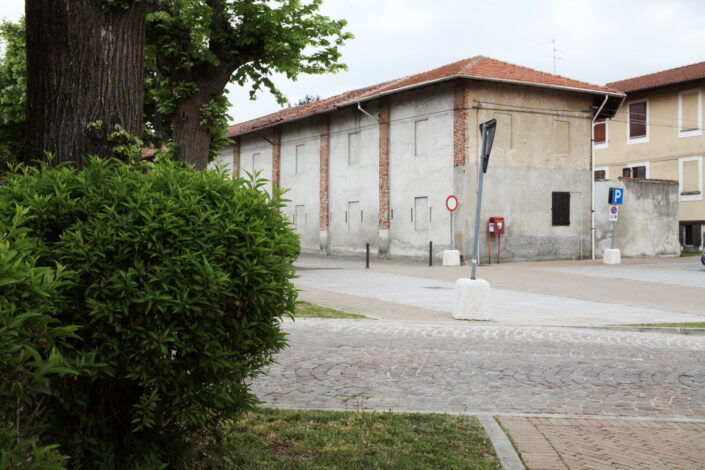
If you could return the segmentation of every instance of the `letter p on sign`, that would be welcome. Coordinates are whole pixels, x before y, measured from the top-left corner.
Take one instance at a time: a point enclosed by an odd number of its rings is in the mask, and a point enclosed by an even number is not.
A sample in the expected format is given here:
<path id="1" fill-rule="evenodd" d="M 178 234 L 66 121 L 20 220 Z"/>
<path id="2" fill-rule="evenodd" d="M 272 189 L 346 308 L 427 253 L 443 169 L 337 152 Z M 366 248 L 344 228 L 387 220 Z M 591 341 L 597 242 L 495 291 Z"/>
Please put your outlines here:
<path id="1" fill-rule="evenodd" d="M 609 204 L 617 205 L 621 205 L 623 202 L 624 191 L 622 188 L 618 188 L 610 187 L 609 190 L 609 201 L 608 199 Z"/>

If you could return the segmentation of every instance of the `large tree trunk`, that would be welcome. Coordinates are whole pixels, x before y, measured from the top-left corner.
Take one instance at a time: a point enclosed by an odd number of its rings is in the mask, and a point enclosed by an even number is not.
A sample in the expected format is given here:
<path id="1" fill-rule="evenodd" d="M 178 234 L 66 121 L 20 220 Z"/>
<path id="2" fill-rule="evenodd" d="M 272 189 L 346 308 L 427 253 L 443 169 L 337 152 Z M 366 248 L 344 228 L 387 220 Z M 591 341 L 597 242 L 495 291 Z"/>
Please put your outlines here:
<path id="1" fill-rule="evenodd" d="M 202 113 L 203 107 L 221 94 L 228 83 L 231 75 L 236 68 L 234 59 L 226 58 L 220 62 L 218 66 L 208 66 L 200 67 L 187 73 L 181 80 L 194 82 L 198 91 L 191 96 L 178 100 L 172 119 L 172 139 L 177 145 L 176 154 L 177 160 L 186 162 L 195 166 L 195 170 L 202 170 L 207 168 L 212 137 L 210 131 L 201 126 Z"/>
<path id="2" fill-rule="evenodd" d="M 25 160 L 45 159 L 44 151 L 53 153 L 53 164 L 72 162 L 80 169 L 87 155 L 113 156 L 112 147 L 117 145 L 106 140 L 117 124 L 131 134 L 141 137 L 142 130 L 144 55 L 147 1 L 132 2 L 128 8 L 114 7 L 106 10 L 103 0 L 26 0 L 27 58 L 27 104 Z M 89 130 L 88 125 L 100 121 L 104 124 L 100 128 Z"/>
<path id="3" fill-rule="evenodd" d="M 210 132 L 200 125 L 201 108 L 210 101 L 201 90 L 194 95 L 178 101 L 172 120 L 172 138 L 177 145 L 176 152 L 176 159 L 194 165 L 196 170 L 206 169 L 209 161 L 209 150 L 212 137 Z"/>

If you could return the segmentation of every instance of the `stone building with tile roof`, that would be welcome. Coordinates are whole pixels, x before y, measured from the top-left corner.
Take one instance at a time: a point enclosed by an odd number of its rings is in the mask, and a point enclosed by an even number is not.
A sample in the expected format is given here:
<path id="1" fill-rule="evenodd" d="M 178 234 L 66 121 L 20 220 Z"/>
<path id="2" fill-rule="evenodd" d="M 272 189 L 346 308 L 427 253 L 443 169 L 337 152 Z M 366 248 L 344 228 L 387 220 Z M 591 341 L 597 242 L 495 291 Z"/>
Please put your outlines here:
<path id="1" fill-rule="evenodd" d="M 679 185 L 679 202 L 678 206 L 679 236 L 681 245 L 688 248 L 702 248 L 705 237 L 705 201 L 703 197 L 703 157 L 705 153 L 705 136 L 702 131 L 703 122 L 702 96 L 705 85 L 705 62 L 689 65 L 610 83 L 605 86 L 627 94 L 624 102 L 610 119 L 596 122 L 594 133 L 595 179 L 640 178 L 678 181 Z"/>
<path id="2" fill-rule="evenodd" d="M 364 252 L 366 243 L 381 257 L 427 257 L 430 241 L 437 256 L 452 245 L 468 259 L 472 252 L 478 172 L 479 124 L 494 117 L 498 124 L 483 195 L 481 246 L 482 260 L 488 260 L 488 217 L 503 217 L 506 229 L 501 239 L 501 260 L 530 260 L 589 257 L 591 253 L 592 122 L 595 117 L 610 118 L 625 96 L 613 89 L 542 72 L 478 55 L 421 73 L 370 86 L 233 125 L 227 134 L 236 143 L 224 149 L 218 160 L 240 178 L 257 170 L 272 184 L 288 188 L 286 211 L 298 231 L 303 251 L 348 254 Z M 460 204 L 452 220 L 444 204 L 449 195 L 455 195 Z M 497 235 L 491 237 L 493 263 L 497 256 Z"/>

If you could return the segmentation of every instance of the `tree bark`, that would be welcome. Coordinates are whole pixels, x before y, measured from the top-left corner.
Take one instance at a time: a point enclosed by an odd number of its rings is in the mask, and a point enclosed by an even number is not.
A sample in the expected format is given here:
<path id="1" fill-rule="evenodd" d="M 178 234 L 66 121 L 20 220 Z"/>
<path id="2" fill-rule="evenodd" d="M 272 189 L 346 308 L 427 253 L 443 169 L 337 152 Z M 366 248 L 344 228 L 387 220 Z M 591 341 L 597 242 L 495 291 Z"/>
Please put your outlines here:
<path id="1" fill-rule="evenodd" d="M 27 58 L 27 105 L 25 161 L 46 160 L 44 151 L 53 154 L 53 165 L 70 161 L 78 168 L 82 167 L 87 155 L 112 156 L 114 143 L 108 142 L 107 137 L 118 124 L 131 134 L 141 137 L 142 128 L 145 27 L 148 2 L 142 1 L 133 2 L 127 7 L 104 8 L 103 0 L 26 0 Z M 99 128 L 89 132 L 88 125 L 100 121 L 104 124 Z"/>
<path id="2" fill-rule="evenodd" d="M 202 170 L 207 168 L 209 157 L 209 151 L 212 138 L 210 131 L 201 127 L 202 108 L 221 94 L 228 83 L 231 75 L 237 66 L 235 60 L 231 57 L 224 57 L 218 66 L 207 66 L 199 67 L 184 75 L 181 79 L 195 83 L 198 91 L 189 97 L 178 100 L 172 119 L 172 139 L 177 144 L 176 155 L 177 160 L 186 162 L 195 166 L 195 170 Z"/>
<path id="3" fill-rule="evenodd" d="M 176 152 L 176 159 L 194 165 L 194 170 L 202 170 L 207 168 L 209 157 L 209 150 L 212 137 L 210 132 L 200 125 L 201 108 L 211 100 L 202 90 L 193 95 L 178 101 L 172 120 L 172 138 L 177 145 Z"/>

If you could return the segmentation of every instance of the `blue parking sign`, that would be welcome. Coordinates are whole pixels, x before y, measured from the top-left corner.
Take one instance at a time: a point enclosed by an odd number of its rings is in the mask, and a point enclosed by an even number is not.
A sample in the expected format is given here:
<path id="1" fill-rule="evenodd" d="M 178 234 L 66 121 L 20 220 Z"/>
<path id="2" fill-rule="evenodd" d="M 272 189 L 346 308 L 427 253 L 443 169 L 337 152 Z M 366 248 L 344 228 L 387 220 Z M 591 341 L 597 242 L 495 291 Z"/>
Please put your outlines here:
<path id="1" fill-rule="evenodd" d="M 608 203 L 615 205 L 622 205 L 623 201 L 624 189 L 620 188 L 610 187 L 609 190 L 609 198 Z"/>

